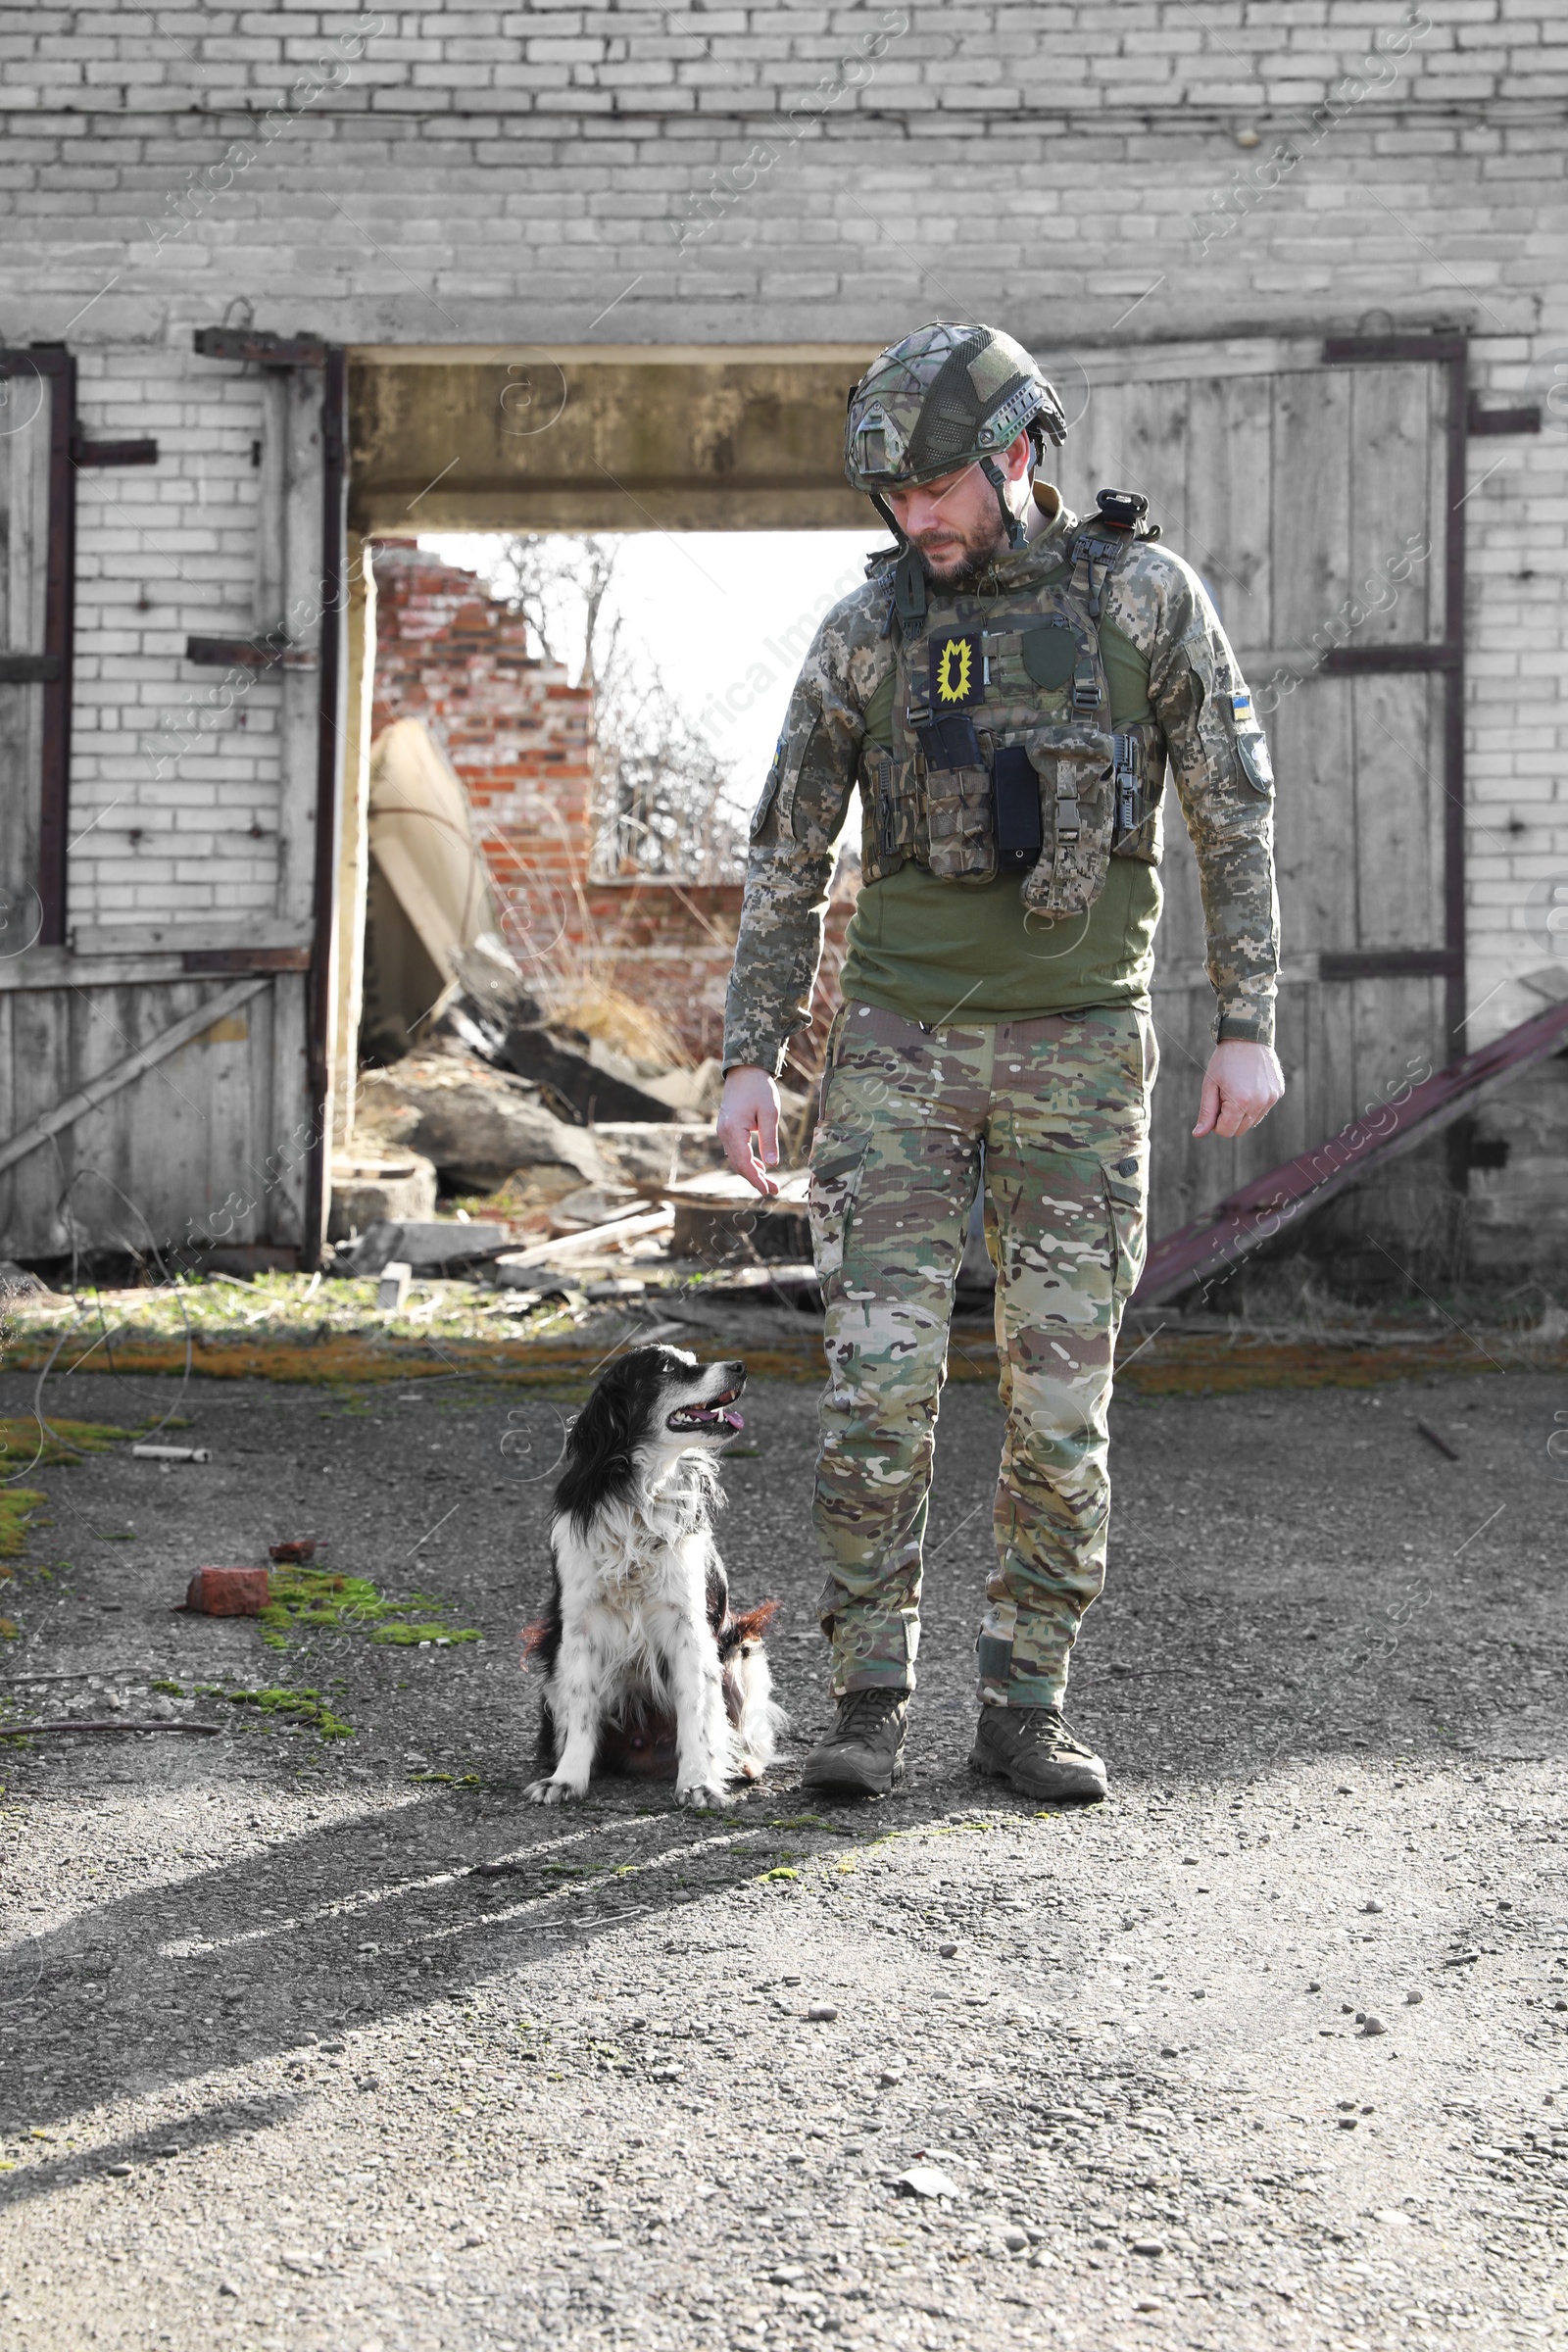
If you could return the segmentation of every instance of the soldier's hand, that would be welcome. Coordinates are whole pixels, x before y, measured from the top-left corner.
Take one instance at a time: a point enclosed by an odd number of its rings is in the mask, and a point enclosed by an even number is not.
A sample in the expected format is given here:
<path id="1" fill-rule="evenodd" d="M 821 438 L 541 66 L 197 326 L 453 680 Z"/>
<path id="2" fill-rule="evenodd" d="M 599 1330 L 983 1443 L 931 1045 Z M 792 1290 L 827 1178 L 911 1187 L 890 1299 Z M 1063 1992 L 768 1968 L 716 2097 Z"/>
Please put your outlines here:
<path id="1" fill-rule="evenodd" d="M 726 1075 L 716 1129 L 730 1166 L 765 1197 L 778 1194 L 778 1180 L 766 1171 L 777 1166 L 780 1101 L 776 1083 L 766 1071 L 756 1065 L 736 1065 Z"/>
<path id="2" fill-rule="evenodd" d="M 1257 1124 L 1281 1098 L 1286 1088 L 1282 1068 L 1273 1048 L 1241 1041 L 1216 1044 L 1204 1075 L 1198 1122 L 1193 1131 L 1195 1138 L 1214 1134 L 1227 1138 L 1239 1137 Z"/>

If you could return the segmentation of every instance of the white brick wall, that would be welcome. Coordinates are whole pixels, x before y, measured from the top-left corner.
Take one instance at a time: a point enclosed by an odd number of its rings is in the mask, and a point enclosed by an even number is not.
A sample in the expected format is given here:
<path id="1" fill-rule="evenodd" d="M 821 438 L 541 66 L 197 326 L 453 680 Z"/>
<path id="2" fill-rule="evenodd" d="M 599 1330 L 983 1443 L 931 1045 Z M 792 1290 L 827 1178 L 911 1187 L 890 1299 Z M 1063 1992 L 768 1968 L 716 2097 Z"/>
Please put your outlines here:
<path id="1" fill-rule="evenodd" d="M 84 941 L 104 926 L 152 925 L 177 911 L 187 923 L 267 911 L 276 898 L 278 793 L 275 679 L 248 676 L 222 696 L 223 671 L 198 668 L 183 659 L 188 634 L 252 634 L 257 481 L 251 451 L 263 424 L 259 388 L 238 373 L 165 347 L 84 349 L 79 360 L 78 415 L 87 439 L 157 439 L 157 467 L 83 469 L 78 476 L 76 656 L 72 802 L 71 924 Z"/>
<path id="2" fill-rule="evenodd" d="M 886 70 L 854 81 L 839 103 L 859 114 L 971 112 L 981 103 L 1018 112 L 1035 97 L 1054 111 L 1311 106 L 1353 78 L 1380 81 L 1390 50 L 1404 59 L 1406 94 L 1422 105 L 1507 101 L 1535 106 L 1568 95 L 1568 22 L 1544 0 L 1430 0 L 1411 10 L 1374 0 L 1219 0 L 1196 13 L 1171 0 L 1074 0 L 1074 5 L 991 5 L 983 0 L 917 0 L 891 8 L 788 5 L 581 7 L 537 0 L 528 9 L 166 9 L 151 19 L 127 5 L 82 10 L 37 5 L 0 12 L 7 107 L 16 114 L 231 113 L 312 105 L 367 115 L 579 115 L 590 118 L 733 112 L 739 103 L 760 116 L 807 100 L 841 60 L 887 58 Z"/>
<path id="3" fill-rule="evenodd" d="M 359 342 L 817 342 L 890 336 L 934 312 L 997 317 L 1054 361 L 1075 346 L 1266 331 L 1345 331 L 1369 315 L 1472 328 L 1479 391 L 1492 404 L 1542 397 L 1568 346 L 1563 252 L 1568 15 L 1557 0 L 923 0 L 898 7 L 753 5 L 375 10 L 161 8 L 152 17 L 126 6 L 0 8 L 0 325 L 9 341 L 64 334 L 81 354 L 88 429 L 156 432 L 169 454 L 155 474 L 84 476 L 75 829 L 122 797 L 76 853 L 73 905 L 82 922 L 119 921 L 189 890 L 209 911 L 267 900 L 276 685 L 264 680 L 160 789 L 148 775 L 142 738 L 194 674 L 176 657 L 187 629 L 248 626 L 251 385 L 190 355 L 190 332 L 244 293 L 262 324 Z M 1529 1008 L 1511 978 L 1547 959 L 1528 904 L 1532 885 L 1568 867 L 1563 674 L 1568 397 L 1540 439 L 1471 444 L 1469 714 L 1475 1040 Z M 1299 159 L 1267 186 L 1268 160 L 1283 143 Z"/>

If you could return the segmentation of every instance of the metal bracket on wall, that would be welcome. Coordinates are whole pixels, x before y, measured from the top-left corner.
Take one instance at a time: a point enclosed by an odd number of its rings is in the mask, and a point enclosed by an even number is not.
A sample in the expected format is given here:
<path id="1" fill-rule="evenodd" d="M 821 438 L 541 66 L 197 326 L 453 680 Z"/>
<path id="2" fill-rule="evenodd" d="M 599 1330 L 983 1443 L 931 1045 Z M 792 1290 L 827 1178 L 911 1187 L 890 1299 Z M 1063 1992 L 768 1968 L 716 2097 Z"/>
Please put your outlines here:
<path id="1" fill-rule="evenodd" d="M 298 648 L 274 633 L 251 637 L 187 637 L 184 658 L 193 663 L 225 667 L 269 668 L 273 667 L 313 671 L 319 667 L 318 656 L 314 650 Z"/>
<path id="2" fill-rule="evenodd" d="M 159 457 L 159 445 L 155 439 L 90 441 L 78 431 L 72 436 L 71 461 L 77 467 L 114 467 L 157 465 Z"/>
<path id="3" fill-rule="evenodd" d="M 1508 409 L 1484 409 L 1473 393 L 1468 404 L 1466 427 L 1469 436 L 1539 435 L 1543 428 L 1542 408 L 1535 404 Z"/>
<path id="4" fill-rule="evenodd" d="M 321 339 L 308 333 L 286 338 L 270 329 L 217 327 L 194 330 L 194 349 L 199 356 L 253 363 L 271 368 L 325 368 L 328 345 Z"/>

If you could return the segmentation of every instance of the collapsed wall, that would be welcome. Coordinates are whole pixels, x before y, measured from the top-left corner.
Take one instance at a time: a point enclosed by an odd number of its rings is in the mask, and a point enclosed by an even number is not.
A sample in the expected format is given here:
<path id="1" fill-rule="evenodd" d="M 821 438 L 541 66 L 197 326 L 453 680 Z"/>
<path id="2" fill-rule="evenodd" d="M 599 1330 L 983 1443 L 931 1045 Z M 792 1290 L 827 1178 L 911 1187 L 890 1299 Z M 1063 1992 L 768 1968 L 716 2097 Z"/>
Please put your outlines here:
<path id="1" fill-rule="evenodd" d="M 572 686 L 564 669 L 530 652 L 528 627 L 469 570 L 441 562 L 413 541 L 377 541 L 375 545 L 376 648 L 372 733 L 377 736 L 396 719 L 415 716 L 428 725 L 466 789 L 510 946 L 548 1003 L 594 978 L 654 1010 L 696 1062 L 719 1054 L 723 1004 L 739 919 L 742 886 L 596 873 L 592 687 Z M 832 906 L 819 1029 L 837 1007 L 835 977 L 854 896 L 841 888 Z"/>

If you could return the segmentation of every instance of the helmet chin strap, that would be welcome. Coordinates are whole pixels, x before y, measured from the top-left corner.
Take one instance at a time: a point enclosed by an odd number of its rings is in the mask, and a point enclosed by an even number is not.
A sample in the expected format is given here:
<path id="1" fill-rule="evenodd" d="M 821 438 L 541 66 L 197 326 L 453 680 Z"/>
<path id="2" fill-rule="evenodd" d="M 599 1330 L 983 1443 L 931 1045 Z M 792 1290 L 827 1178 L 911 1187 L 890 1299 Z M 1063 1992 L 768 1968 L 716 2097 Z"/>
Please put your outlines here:
<path id="1" fill-rule="evenodd" d="M 1016 551 L 1024 547 L 1026 542 L 1023 524 L 1007 503 L 1005 481 L 993 457 L 986 455 L 977 461 L 996 493 L 1003 525 L 1008 540 L 1009 548 Z"/>
<path id="2" fill-rule="evenodd" d="M 924 624 L 928 607 L 925 574 L 917 551 L 897 521 L 885 499 L 874 490 L 867 493 L 875 509 L 894 535 L 900 552 L 894 577 L 894 594 L 881 634 L 888 635 L 896 619 L 902 634 L 914 635 Z"/>
<path id="3" fill-rule="evenodd" d="M 886 501 L 880 493 L 873 490 L 867 493 L 878 514 L 894 536 L 902 553 L 907 550 L 908 542 Z"/>

